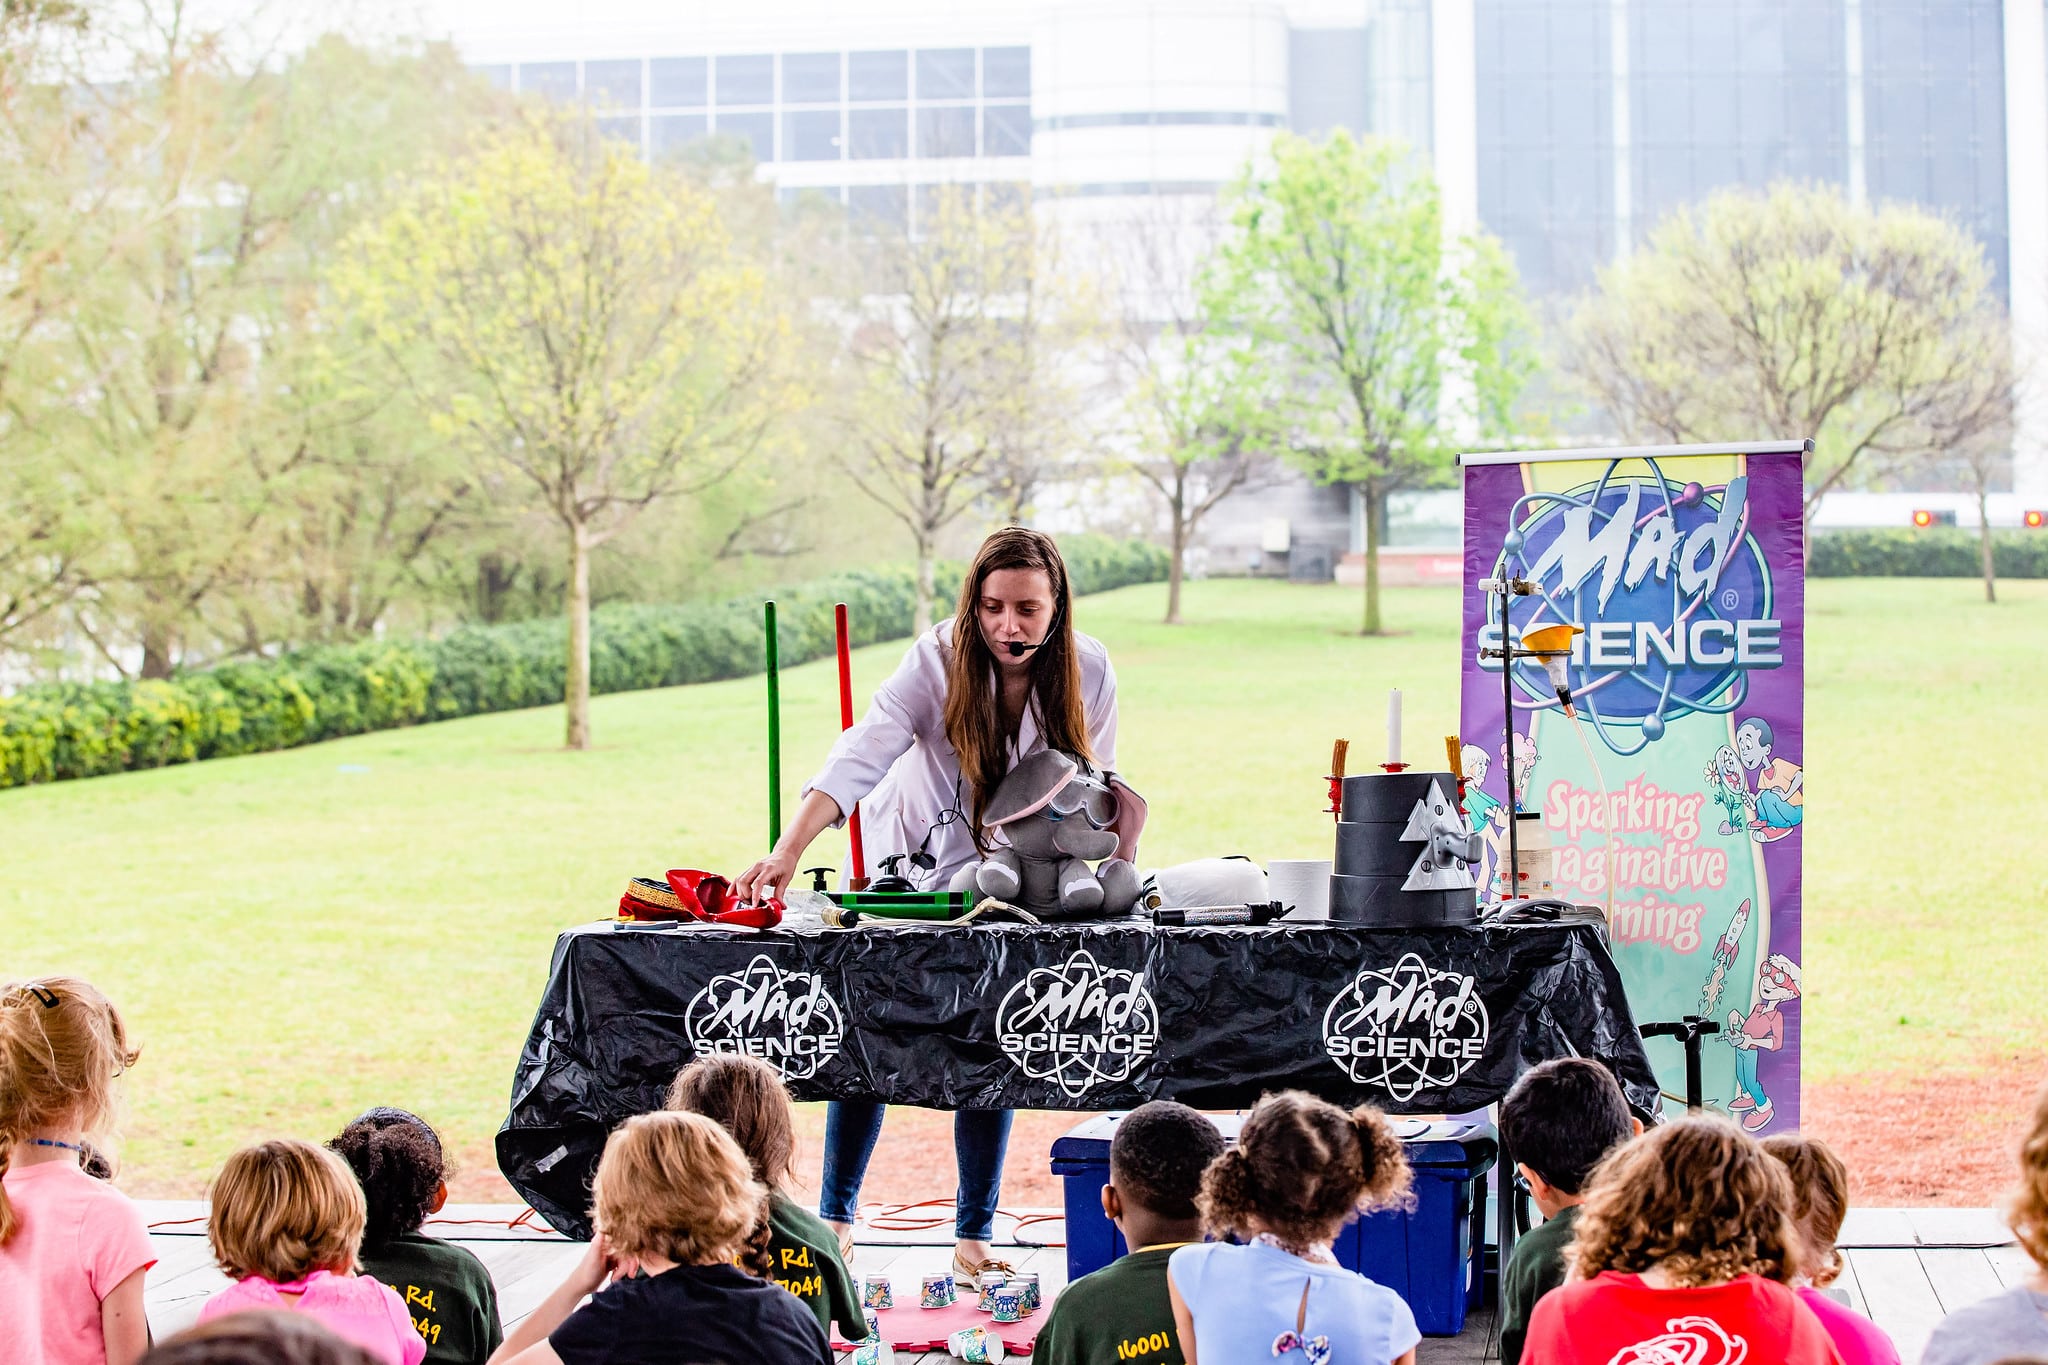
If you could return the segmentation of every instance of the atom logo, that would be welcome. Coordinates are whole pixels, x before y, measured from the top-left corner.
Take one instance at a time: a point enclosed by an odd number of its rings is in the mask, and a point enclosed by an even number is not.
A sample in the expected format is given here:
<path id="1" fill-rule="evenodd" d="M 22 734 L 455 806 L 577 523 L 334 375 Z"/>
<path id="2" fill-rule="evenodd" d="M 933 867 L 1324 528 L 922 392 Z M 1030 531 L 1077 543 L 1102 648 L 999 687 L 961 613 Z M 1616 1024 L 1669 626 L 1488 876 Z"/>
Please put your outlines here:
<path id="1" fill-rule="evenodd" d="M 1740 1365 L 1747 1358 L 1747 1344 L 1744 1338 L 1730 1334 L 1716 1321 L 1703 1317 L 1685 1317 L 1668 1321 L 1665 1333 L 1624 1348 L 1612 1357 L 1607 1365 Z"/>
<path id="2" fill-rule="evenodd" d="M 1431 969 L 1418 954 L 1408 953 L 1386 972 L 1363 968 L 1329 1003 L 1323 1021 L 1325 1050 L 1352 1081 L 1386 1092 L 1395 1102 L 1406 1103 L 1421 1092 L 1447 1089 L 1484 1056 L 1490 1029 L 1488 1015 L 1471 976 Z"/>
<path id="3" fill-rule="evenodd" d="M 689 1001 L 684 1018 L 684 1034 L 698 1058 L 716 1053 L 737 1053 L 767 1060 L 788 1080 L 806 1079 L 839 1052 L 843 1035 L 843 1013 L 819 976 L 801 972 L 784 973 L 768 956 L 758 955 L 740 972 L 717 975 Z"/>
<path id="4" fill-rule="evenodd" d="M 1612 753 L 1631 757 L 1662 736 L 1672 720 L 1690 713 L 1725 714 L 1740 706 L 1747 694 L 1746 669 L 1777 666 L 1780 624 L 1772 617 L 1772 583 L 1761 550 L 1749 532 L 1748 477 L 1738 473 L 1723 486 L 1671 482 L 1653 459 L 1642 459 L 1650 477 L 1620 477 L 1618 460 L 1609 462 L 1597 481 L 1563 492 L 1540 490 L 1524 494 L 1512 508 L 1495 571 L 1535 582 L 1537 595 L 1513 601 L 1510 624 L 1513 635 L 1553 621 L 1587 625 L 1590 633 L 1576 645 L 1569 668 L 1573 697 Z M 1557 706 L 1555 691 L 1538 666 L 1517 664 L 1518 710 Z"/>
<path id="5" fill-rule="evenodd" d="M 1078 1098 L 1098 1083 L 1121 1082 L 1156 1049 L 1159 1034 L 1157 1008 L 1139 973 L 1101 966 L 1087 951 L 1075 951 L 1060 967 L 1035 969 L 1009 990 L 998 1006 L 996 1024 L 1001 1049 L 1027 1076 L 1056 1083 L 1069 1098 Z"/>

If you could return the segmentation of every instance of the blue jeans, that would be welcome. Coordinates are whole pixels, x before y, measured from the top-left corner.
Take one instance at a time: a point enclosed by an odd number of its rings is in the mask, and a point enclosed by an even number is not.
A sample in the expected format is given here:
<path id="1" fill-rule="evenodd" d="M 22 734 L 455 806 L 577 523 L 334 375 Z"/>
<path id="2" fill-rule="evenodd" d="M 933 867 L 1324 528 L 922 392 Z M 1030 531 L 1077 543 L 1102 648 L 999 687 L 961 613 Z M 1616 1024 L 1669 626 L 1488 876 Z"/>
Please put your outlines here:
<path id="1" fill-rule="evenodd" d="M 1771 1101 L 1758 1082 L 1757 1067 L 1760 1055 L 1753 1049 L 1737 1048 L 1735 1057 L 1738 1093 L 1748 1093 L 1758 1109 L 1768 1108 Z"/>
<path id="2" fill-rule="evenodd" d="M 960 1110 L 955 1113 L 954 1132 L 958 1178 L 956 1201 L 956 1237 L 962 1240 L 989 1241 L 993 1231 L 993 1219 L 999 1200 L 1002 1168 L 1012 1119 L 1010 1110 Z M 886 1105 L 868 1101 L 836 1101 L 828 1104 L 820 1198 L 820 1216 L 829 1222 L 853 1224 L 865 1170 L 881 1132 Z"/>

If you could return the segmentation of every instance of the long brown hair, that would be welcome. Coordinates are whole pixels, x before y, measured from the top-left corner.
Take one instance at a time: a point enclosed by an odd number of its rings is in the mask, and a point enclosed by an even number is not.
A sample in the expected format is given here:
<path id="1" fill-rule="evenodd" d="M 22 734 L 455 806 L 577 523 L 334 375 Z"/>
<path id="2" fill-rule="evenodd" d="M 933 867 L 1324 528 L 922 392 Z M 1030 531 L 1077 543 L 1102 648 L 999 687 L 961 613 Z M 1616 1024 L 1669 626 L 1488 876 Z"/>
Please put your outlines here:
<path id="1" fill-rule="evenodd" d="M 760 1059 L 733 1053 L 717 1053 L 693 1061 L 679 1072 L 666 1095 L 666 1109 L 703 1114 L 722 1125 L 747 1156 L 755 1179 L 772 1191 L 787 1191 L 794 1181 L 795 1147 L 792 1105 L 786 1088 L 776 1069 Z"/>
<path id="2" fill-rule="evenodd" d="M 1405 1152 L 1381 1112 L 1368 1105 L 1349 1111 L 1298 1090 L 1265 1095 L 1243 1121 L 1238 1143 L 1211 1162 L 1204 1173 L 1196 1202 L 1205 1231 L 1218 1236 L 1269 1233 L 1291 1252 L 1302 1253 L 1328 1243 L 1355 1214 L 1402 1205 L 1409 1196 L 1411 1176 Z"/>
<path id="3" fill-rule="evenodd" d="M 119 1012 L 99 990 L 81 979 L 49 976 L 40 980 L 0 984 L 0 1174 L 5 1174 L 13 1148 L 41 1129 L 72 1123 L 88 1134 L 99 1134 L 114 1118 L 116 1078 L 136 1062 L 140 1051 L 129 1044 Z M 0 1187 L 0 1246 L 7 1242 L 16 1228 L 16 1214 Z"/>
<path id="4" fill-rule="evenodd" d="M 1082 698 L 1078 653 L 1072 621 L 1072 591 L 1065 565 L 1053 540 L 1042 533 L 1014 525 L 995 532 L 984 541 L 963 581 L 954 620 L 952 652 L 947 662 L 946 736 L 958 755 L 962 776 L 971 789 L 971 831 L 978 845 L 984 842 L 983 817 L 988 800 L 1009 769 L 1008 741 L 995 688 L 998 665 L 980 627 L 977 610 L 988 574 L 999 570 L 1040 570 L 1047 574 L 1052 590 L 1054 620 L 1044 647 L 1034 651 L 1029 665 L 1032 705 L 1045 746 L 1091 763 L 1094 759 Z"/>
<path id="5" fill-rule="evenodd" d="M 1790 1218 L 1791 1188 L 1785 1167 L 1765 1153 L 1759 1142 L 1723 1118 L 1696 1116 L 1671 1121 L 1612 1151 L 1594 1170 L 1568 1255 L 1575 1278 L 1590 1279 L 1606 1270 L 1638 1274 L 1659 1267 L 1676 1287 L 1714 1286 L 1745 1274 L 1788 1283 L 1798 1268 L 1797 1237 Z"/>
<path id="6" fill-rule="evenodd" d="M 1796 1133 L 1777 1134 L 1762 1141 L 1763 1149 L 1786 1168 L 1791 1185 L 1791 1218 L 1800 1238 L 1804 1271 L 1816 1286 L 1825 1287 L 1837 1280 L 1845 1263 L 1836 1243 L 1849 1206 L 1848 1174 L 1844 1163 L 1824 1141 Z"/>

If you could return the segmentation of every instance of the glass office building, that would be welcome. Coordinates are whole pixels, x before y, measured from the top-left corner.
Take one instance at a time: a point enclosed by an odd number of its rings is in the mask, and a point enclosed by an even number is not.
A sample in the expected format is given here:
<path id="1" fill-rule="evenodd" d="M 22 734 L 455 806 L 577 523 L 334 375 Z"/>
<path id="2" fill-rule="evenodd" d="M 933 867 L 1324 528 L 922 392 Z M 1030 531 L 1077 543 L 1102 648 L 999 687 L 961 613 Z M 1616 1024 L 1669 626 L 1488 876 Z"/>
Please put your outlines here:
<path id="1" fill-rule="evenodd" d="M 1001 184 L 1032 195 L 1046 213 L 1085 224 L 1212 197 L 1276 131 L 1344 128 L 1405 138 L 1434 166 L 1450 227 L 1482 226 L 1502 238 L 1538 298 L 1583 290 L 1599 267 L 1642 244 L 1665 215 L 1722 187 L 1791 179 L 1835 185 L 1854 202 L 1914 202 L 1947 215 L 1981 242 L 2020 332 L 2048 339 L 2048 41 L 2039 0 L 993 0 L 965 6 L 942 1 L 701 0 L 678 10 L 674 29 L 622 37 L 590 20 L 604 5 L 587 3 L 556 30 L 505 37 L 492 26 L 452 35 L 468 60 L 506 87 L 586 103 L 605 128 L 656 158 L 718 133 L 741 139 L 786 195 L 821 194 L 858 213 L 912 224 L 922 193 L 942 183 Z M 2047 497 L 2046 411 L 2022 413 L 2016 477 Z"/>

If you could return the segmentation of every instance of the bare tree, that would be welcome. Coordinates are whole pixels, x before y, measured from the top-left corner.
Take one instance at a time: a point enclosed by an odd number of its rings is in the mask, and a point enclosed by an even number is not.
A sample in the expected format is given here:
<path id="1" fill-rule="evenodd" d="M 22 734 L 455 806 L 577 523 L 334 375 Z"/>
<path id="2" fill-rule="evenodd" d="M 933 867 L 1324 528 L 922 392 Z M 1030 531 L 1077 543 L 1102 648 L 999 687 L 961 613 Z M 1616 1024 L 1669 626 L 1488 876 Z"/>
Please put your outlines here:
<path id="1" fill-rule="evenodd" d="M 1766 193 L 1728 189 L 1666 219 L 1643 249 L 1601 273 L 1596 291 L 1580 302 L 1568 325 L 1564 364 L 1630 439 L 1677 442 L 1753 439 L 1762 435 L 1814 438 L 1804 510 L 1808 520 L 1822 497 L 1894 462 L 1920 455 L 1932 442 L 1961 450 L 2003 420 L 2010 365 L 1986 366 L 1985 339 L 1996 332 L 1991 272 L 1981 248 L 1961 229 L 1934 214 L 1909 206 L 1856 207 L 1828 188 L 1779 184 Z"/>
<path id="2" fill-rule="evenodd" d="M 871 241 L 873 286 L 855 301 L 847 354 L 852 392 L 845 406 L 849 443 L 842 461 L 856 485 L 910 530 L 917 561 L 916 631 L 931 624 L 936 560 L 941 533 L 990 496 L 1004 498 L 1010 511 L 1023 511 L 1044 462 L 1058 451 L 1071 406 L 1062 402 L 1063 374 L 1076 321 L 1027 205 L 998 202 L 976 205 L 973 186 L 946 187 L 923 206 L 916 234 L 891 234 Z"/>
<path id="3" fill-rule="evenodd" d="M 1114 278 L 1117 317 L 1110 352 L 1127 428 L 1121 465 L 1137 475 L 1159 498 L 1166 514 L 1170 557 L 1165 624 L 1179 624 L 1187 550 L 1204 516 L 1231 494 L 1270 486 L 1283 470 L 1271 453 L 1284 436 L 1254 350 L 1247 337 L 1226 331 L 1202 306 L 1212 254 L 1223 228 L 1214 206 L 1193 214 L 1155 198 L 1132 219 L 1111 226 L 1101 244 Z"/>

